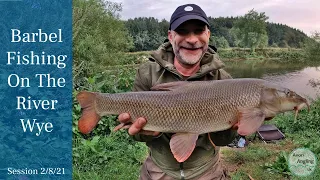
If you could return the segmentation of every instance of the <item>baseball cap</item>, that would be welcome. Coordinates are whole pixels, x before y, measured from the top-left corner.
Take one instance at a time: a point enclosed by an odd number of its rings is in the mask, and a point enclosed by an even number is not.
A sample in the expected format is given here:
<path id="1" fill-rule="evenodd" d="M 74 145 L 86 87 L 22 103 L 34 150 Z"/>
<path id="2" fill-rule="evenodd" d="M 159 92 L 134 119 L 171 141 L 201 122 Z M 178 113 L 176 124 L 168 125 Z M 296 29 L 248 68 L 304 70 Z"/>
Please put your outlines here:
<path id="1" fill-rule="evenodd" d="M 192 4 L 186 4 L 178 7 L 174 12 L 171 17 L 170 22 L 169 30 L 175 30 L 178 26 L 187 21 L 190 20 L 194 19 L 202 21 L 208 25 L 209 27 L 208 19 L 205 13 L 198 5 Z"/>

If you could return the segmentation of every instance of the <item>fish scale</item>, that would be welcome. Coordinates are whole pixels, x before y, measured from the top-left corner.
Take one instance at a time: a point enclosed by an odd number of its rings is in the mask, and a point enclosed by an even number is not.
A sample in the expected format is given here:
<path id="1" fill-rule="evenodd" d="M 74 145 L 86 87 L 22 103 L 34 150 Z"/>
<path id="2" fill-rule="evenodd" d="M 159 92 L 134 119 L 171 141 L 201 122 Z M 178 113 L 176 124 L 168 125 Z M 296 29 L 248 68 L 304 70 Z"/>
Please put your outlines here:
<path id="1" fill-rule="evenodd" d="M 78 123 L 79 129 L 82 133 L 89 133 L 98 123 L 102 115 L 119 114 L 127 112 L 131 115 L 131 122 L 140 117 L 144 117 L 148 120 L 143 129 L 151 131 L 176 133 L 171 137 L 169 145 L 174 158 L 179 162 L 183 162 L 188 159 L 196 146 L 196 142 L 200 134 L 225 130 L 230 128 L 237 129 L 238 134 L 245 136 L 256 132 L 265 119 L 270 119 L 282 112 L 294 110 L 297 116 L 298 111 L 306 105 L 309 106 L 306 100 L 294 92 L 288 89 L 260 79 L 231 79 L 227 80 L 184 82 L 175 82 L 156 85 L 150 89 L 159 91 L 129 92 L 128 93 L 108 94 L 88 92 L 81 92 L 76 96 L 82 108 L 82 115 Z M 117 130 L 127 127 L 126 124 L 122 123 L 114 128 Z"/>
<path id="2" fill-rule="evenodd" d="M 127 111 L 133 119 L 140 117 L 144 117 L 149 121 L 143 129 L 148 130 L 164 132 L 180 132 L 203 133 L 228 129 L 237 121 L 237 107 L 257 107 L 260 102 L 260 93 L 265 81 L 261 80 L 244 79 L 235 81 L 233 80 L 215 81 L 195 82 L 189 82 L 185 87 L 175 89 L 171 91 L 135 92 L 129 93 L 107 94 L 99 94 L 96 108 L 100 115 L 113 114 L 119 114 Z"/>

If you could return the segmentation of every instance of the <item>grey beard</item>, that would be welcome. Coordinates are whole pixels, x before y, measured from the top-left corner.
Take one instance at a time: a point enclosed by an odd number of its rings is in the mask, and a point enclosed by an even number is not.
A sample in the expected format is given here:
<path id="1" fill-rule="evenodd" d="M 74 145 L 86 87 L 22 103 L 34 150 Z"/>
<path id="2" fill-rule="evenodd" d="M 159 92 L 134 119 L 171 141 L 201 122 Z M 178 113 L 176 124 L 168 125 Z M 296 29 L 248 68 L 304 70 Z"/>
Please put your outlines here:
<path id="1" fill-rule="evenodd" d="M 206 48 L 204 48 L 202 53 L 201 56 L 196 60 L 198 61 L 194 61 L 190 62 L 190 60 L 182 57 L 178 50 L 175 48 L 173 48 L 174 50 L 175 55 L 179 61 L 181 63 L 185 65 L 193 65 L 197 63 L 201 60 L 208 48 L 207 46 Z"/>

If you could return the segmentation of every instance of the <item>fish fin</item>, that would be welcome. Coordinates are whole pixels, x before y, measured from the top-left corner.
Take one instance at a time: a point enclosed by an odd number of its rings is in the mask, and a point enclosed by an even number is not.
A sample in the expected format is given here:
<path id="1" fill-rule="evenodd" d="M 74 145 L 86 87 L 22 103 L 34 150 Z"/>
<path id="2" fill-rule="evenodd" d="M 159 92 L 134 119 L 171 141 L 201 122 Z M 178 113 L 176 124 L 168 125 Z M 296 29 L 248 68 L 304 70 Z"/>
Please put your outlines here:
<path id="1" fill-rule="evenodd" d="M 238 131 L 237 129 L 238 134 L 244 136 L 249 135 L 257 131 L 258 129 L 262 124 L 264 122 L 265 116 L 264 112 L 261 109 L 257 108 L 242 108 L 238 110 L 240 111 L 239 112 Z"/>
<path id="2" fill-rule="evenodd" d="M 234 130 L 238 130 L 239 124 L 239 122 L 238 122 L 232 126 L 231 129 Z"/>
<path id="3" fill-rule="evenodd" d="M 179 81 L 175 82 L 172 82 L 159 84 L 152 87 L 150 90 L 155 91 L 172 91 L 172 90 L 180 88 L 190 83 L 191 82 L 185 81 Z"/>
<path id="4" fill-rule="evenodd" d="M 100 119 L 100 117 L 96 112 L 94 107 L 94 103 L 96 98 L 96 94 L 95 93 L 82 91 L 77 95 L 77 99 L 82 109 L 82 114 L 80 119 L 78 122 L 78 128 L 81 133 L 86 134 L 90 133 L 98 123 Z"/>
<path id="5" fill-rule="evenodd" d="M 198 138 L 198 134 L 186 133 L 176 133 L 171 137 L 170 144 L 170 148 L 173 155 L 175 159 L 179 162 L 183 162 L 189 158 L 193 151 L 196 145 L 196 142 Z"/>

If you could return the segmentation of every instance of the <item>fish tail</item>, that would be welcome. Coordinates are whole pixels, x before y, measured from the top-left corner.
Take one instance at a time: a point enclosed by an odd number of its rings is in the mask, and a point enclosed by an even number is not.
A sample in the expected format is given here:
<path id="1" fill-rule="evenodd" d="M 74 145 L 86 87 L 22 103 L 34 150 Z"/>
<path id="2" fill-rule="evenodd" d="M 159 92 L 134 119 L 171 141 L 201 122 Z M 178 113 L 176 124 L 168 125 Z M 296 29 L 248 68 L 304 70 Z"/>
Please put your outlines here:
<path id="1" fill-rule="evenodd" d="M 100 119 L 100 117 L 97 113 L 95 109 L 95 106 L 96 94 L 91 92 L 82 91 L 77 95 L 77 99 L 82 109 L 82 114 L 80 119 L 78 122 L 78 127 L 80 132 L 84 134 L 87 134 L 91 132 L 98 123 Z"/>

